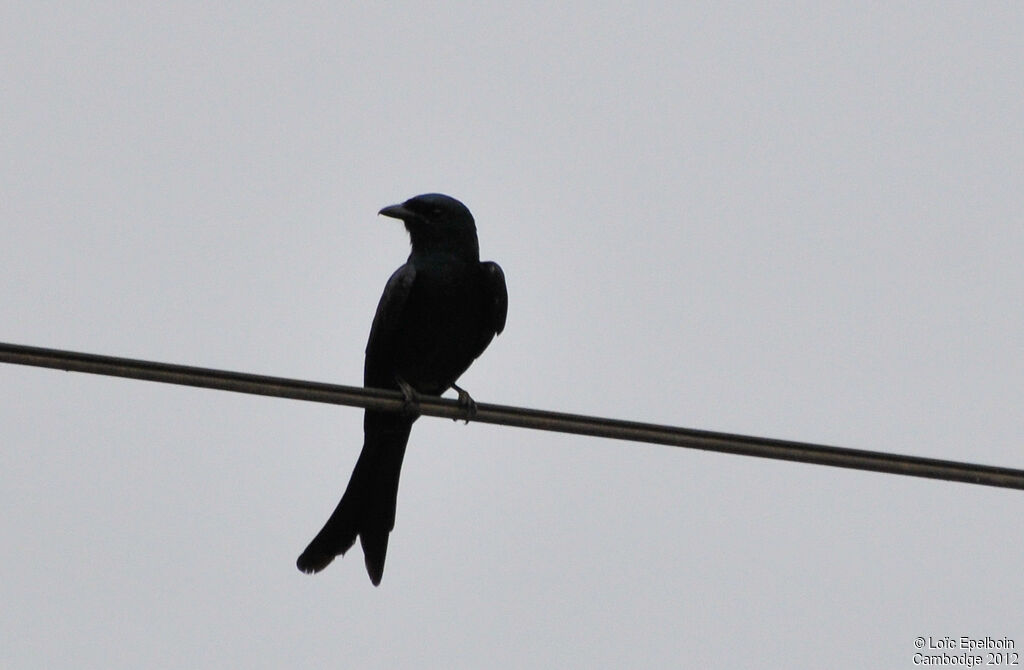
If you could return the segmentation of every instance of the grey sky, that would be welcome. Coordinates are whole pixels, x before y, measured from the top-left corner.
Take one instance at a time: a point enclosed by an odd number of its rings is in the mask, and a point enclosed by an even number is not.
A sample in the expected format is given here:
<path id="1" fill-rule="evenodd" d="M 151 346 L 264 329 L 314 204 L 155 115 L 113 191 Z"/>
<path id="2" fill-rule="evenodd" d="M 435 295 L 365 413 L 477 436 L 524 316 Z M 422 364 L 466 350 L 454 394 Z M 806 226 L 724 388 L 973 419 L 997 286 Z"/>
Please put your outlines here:
<path id="1" fill-rule="evenodd" d="M 482 7 L 475 3 L 210 8 L 209 4 L 69 7 L 23 3 L 0 10 L 0 227 L 0 340 L 348 384 L 359 382 L 369 321 L 386 279 L 409 253 L 402 225 L 374 215 L 380 207 L 429 190 L 463 199 L 476 216 L 483 257 L 503 264 L 511 297 L 507 330 L 461 380 L 477 400 L 1019 467 L 1024 429 L 1024 171 L 1024 4 L 916 3 L 642 5 L 575 3 Z M 0 603 L 0 666 L 5 668 L 356 667 L 913 667 L 915 636 L 1008 636 L 1024 647 L 1021 493 L 425 418 L 412 431 L 383 585 L 370 586 L 358 548 L 315 578 L 298 573 L 293 561 L 337 502 L 362 443 L 360 411 L 12 366 L 0 368 Z"/>

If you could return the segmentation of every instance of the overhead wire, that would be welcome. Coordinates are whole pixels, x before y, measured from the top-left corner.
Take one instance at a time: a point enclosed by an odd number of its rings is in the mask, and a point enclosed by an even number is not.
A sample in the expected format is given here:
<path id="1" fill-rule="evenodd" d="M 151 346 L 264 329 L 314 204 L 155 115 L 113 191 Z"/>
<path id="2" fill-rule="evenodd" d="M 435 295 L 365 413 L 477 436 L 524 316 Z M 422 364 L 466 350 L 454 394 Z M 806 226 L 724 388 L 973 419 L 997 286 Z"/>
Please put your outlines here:
<path id="1" fill-rule="evenodd" d="M 456 400 L 421 395 L 413 406 L 397 391 L 325 383 L 12 344 L 0 343 L 0 362 L 166 383 L 386 411 L 414 411 L 421 415 L 672 446 L 764 458 L 1024 490 L 1024 470 L 890 453 L 726 433 L 477 402 L 474 412 Z"/>

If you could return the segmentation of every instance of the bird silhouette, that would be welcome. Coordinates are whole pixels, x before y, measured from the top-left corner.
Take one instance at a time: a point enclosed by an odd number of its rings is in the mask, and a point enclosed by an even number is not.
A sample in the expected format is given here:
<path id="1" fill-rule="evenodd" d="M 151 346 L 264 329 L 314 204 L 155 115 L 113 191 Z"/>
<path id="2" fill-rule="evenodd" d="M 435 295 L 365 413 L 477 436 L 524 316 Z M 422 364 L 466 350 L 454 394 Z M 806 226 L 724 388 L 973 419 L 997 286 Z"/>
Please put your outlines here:
<path id="1" fill-rule="evenodd" d="M 454 386 L 466 407 L 476 408 L 468 394 L 454 383 L 504 328 L 507 310 L 507 292 L 503 272 L 495 262 L 481 262 L 475 223 L 470 211 L 459 200 L 437 193 L 416 196 L 400 204 L 382 208 L 378 214 L 402 220 L 411 238 L 411 253 L 406 263 L 395 271 L 384 288 L 370 331 L 364 366 L 364 386 L 398 390 L 406 396 L 406 412 L 364 411 L 364 444 L 346 489 L 334 512 L 297 560 L 297 568 L 306 573 L 319 572 L 360 539 L 367 570 L 373 585 L 379 585 L 383 572 L 389 536 L 394 527 L 399 477 L 419 394 L 440 395 Z"/>

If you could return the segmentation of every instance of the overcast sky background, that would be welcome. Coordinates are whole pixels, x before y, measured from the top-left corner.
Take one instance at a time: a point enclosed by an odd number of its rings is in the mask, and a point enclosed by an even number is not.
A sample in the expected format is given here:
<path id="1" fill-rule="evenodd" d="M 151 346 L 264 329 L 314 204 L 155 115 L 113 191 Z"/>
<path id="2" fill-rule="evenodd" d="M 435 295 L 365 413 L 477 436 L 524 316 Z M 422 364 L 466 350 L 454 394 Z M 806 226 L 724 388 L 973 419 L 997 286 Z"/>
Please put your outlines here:
<path id="1" fill-rule="evenodd" d="M 486 7 L 478 3 L 213 7 L 208 3 L 8 3 L 0 12 L 0 341 L 348 384 L 360 383 L 366 335 L 384 282 L 409 253 L 403 226 L 375 212 L 418 193 L 441 190 L 466 202 L 477 219 L 483 257 L 502 263 L 511 295 L 507 330 L 461 380 L 477 400 L 1022 468 L 1024 428 L 1024 3 L 636 4 L 569 2 Z M 297 572 L 293 561 L 336 505 L 361 446 L 360 410 L 16 366 L 0 366 L 0 666 L 7 668 L 912 667 L 915 636 L 1009 636 L 1024 648 L 1024 496 L 1021 492 L 435 419 L 418 421 L 407 454 L 383 584 L 371 587 L 359 547 L 313 578 Z"/>

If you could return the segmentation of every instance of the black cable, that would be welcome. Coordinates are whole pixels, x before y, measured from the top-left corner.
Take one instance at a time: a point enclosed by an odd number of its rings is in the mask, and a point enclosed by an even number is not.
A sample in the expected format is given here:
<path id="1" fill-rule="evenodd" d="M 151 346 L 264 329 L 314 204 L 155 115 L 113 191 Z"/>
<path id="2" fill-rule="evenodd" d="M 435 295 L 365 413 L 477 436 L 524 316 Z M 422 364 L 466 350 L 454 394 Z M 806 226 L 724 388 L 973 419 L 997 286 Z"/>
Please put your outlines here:
<path id="1" fill-rule="evenodd" d="M 456 419 L 470 418 L 479 422 L 699 449 L 711 451 L 969 483 L 989 486 L 1024 489 L 1024 470 L 747 436 L 482 403 L 478 403 L 473 418 L 454 400 L 422 395 L 418 408 L 419 414 Z M 0 362 L 34 366 L 317 402 L 393 411 L 403 410 L 404 397 L 395 391 L 338 385 L 163 363 L 0 343 Z"/>

